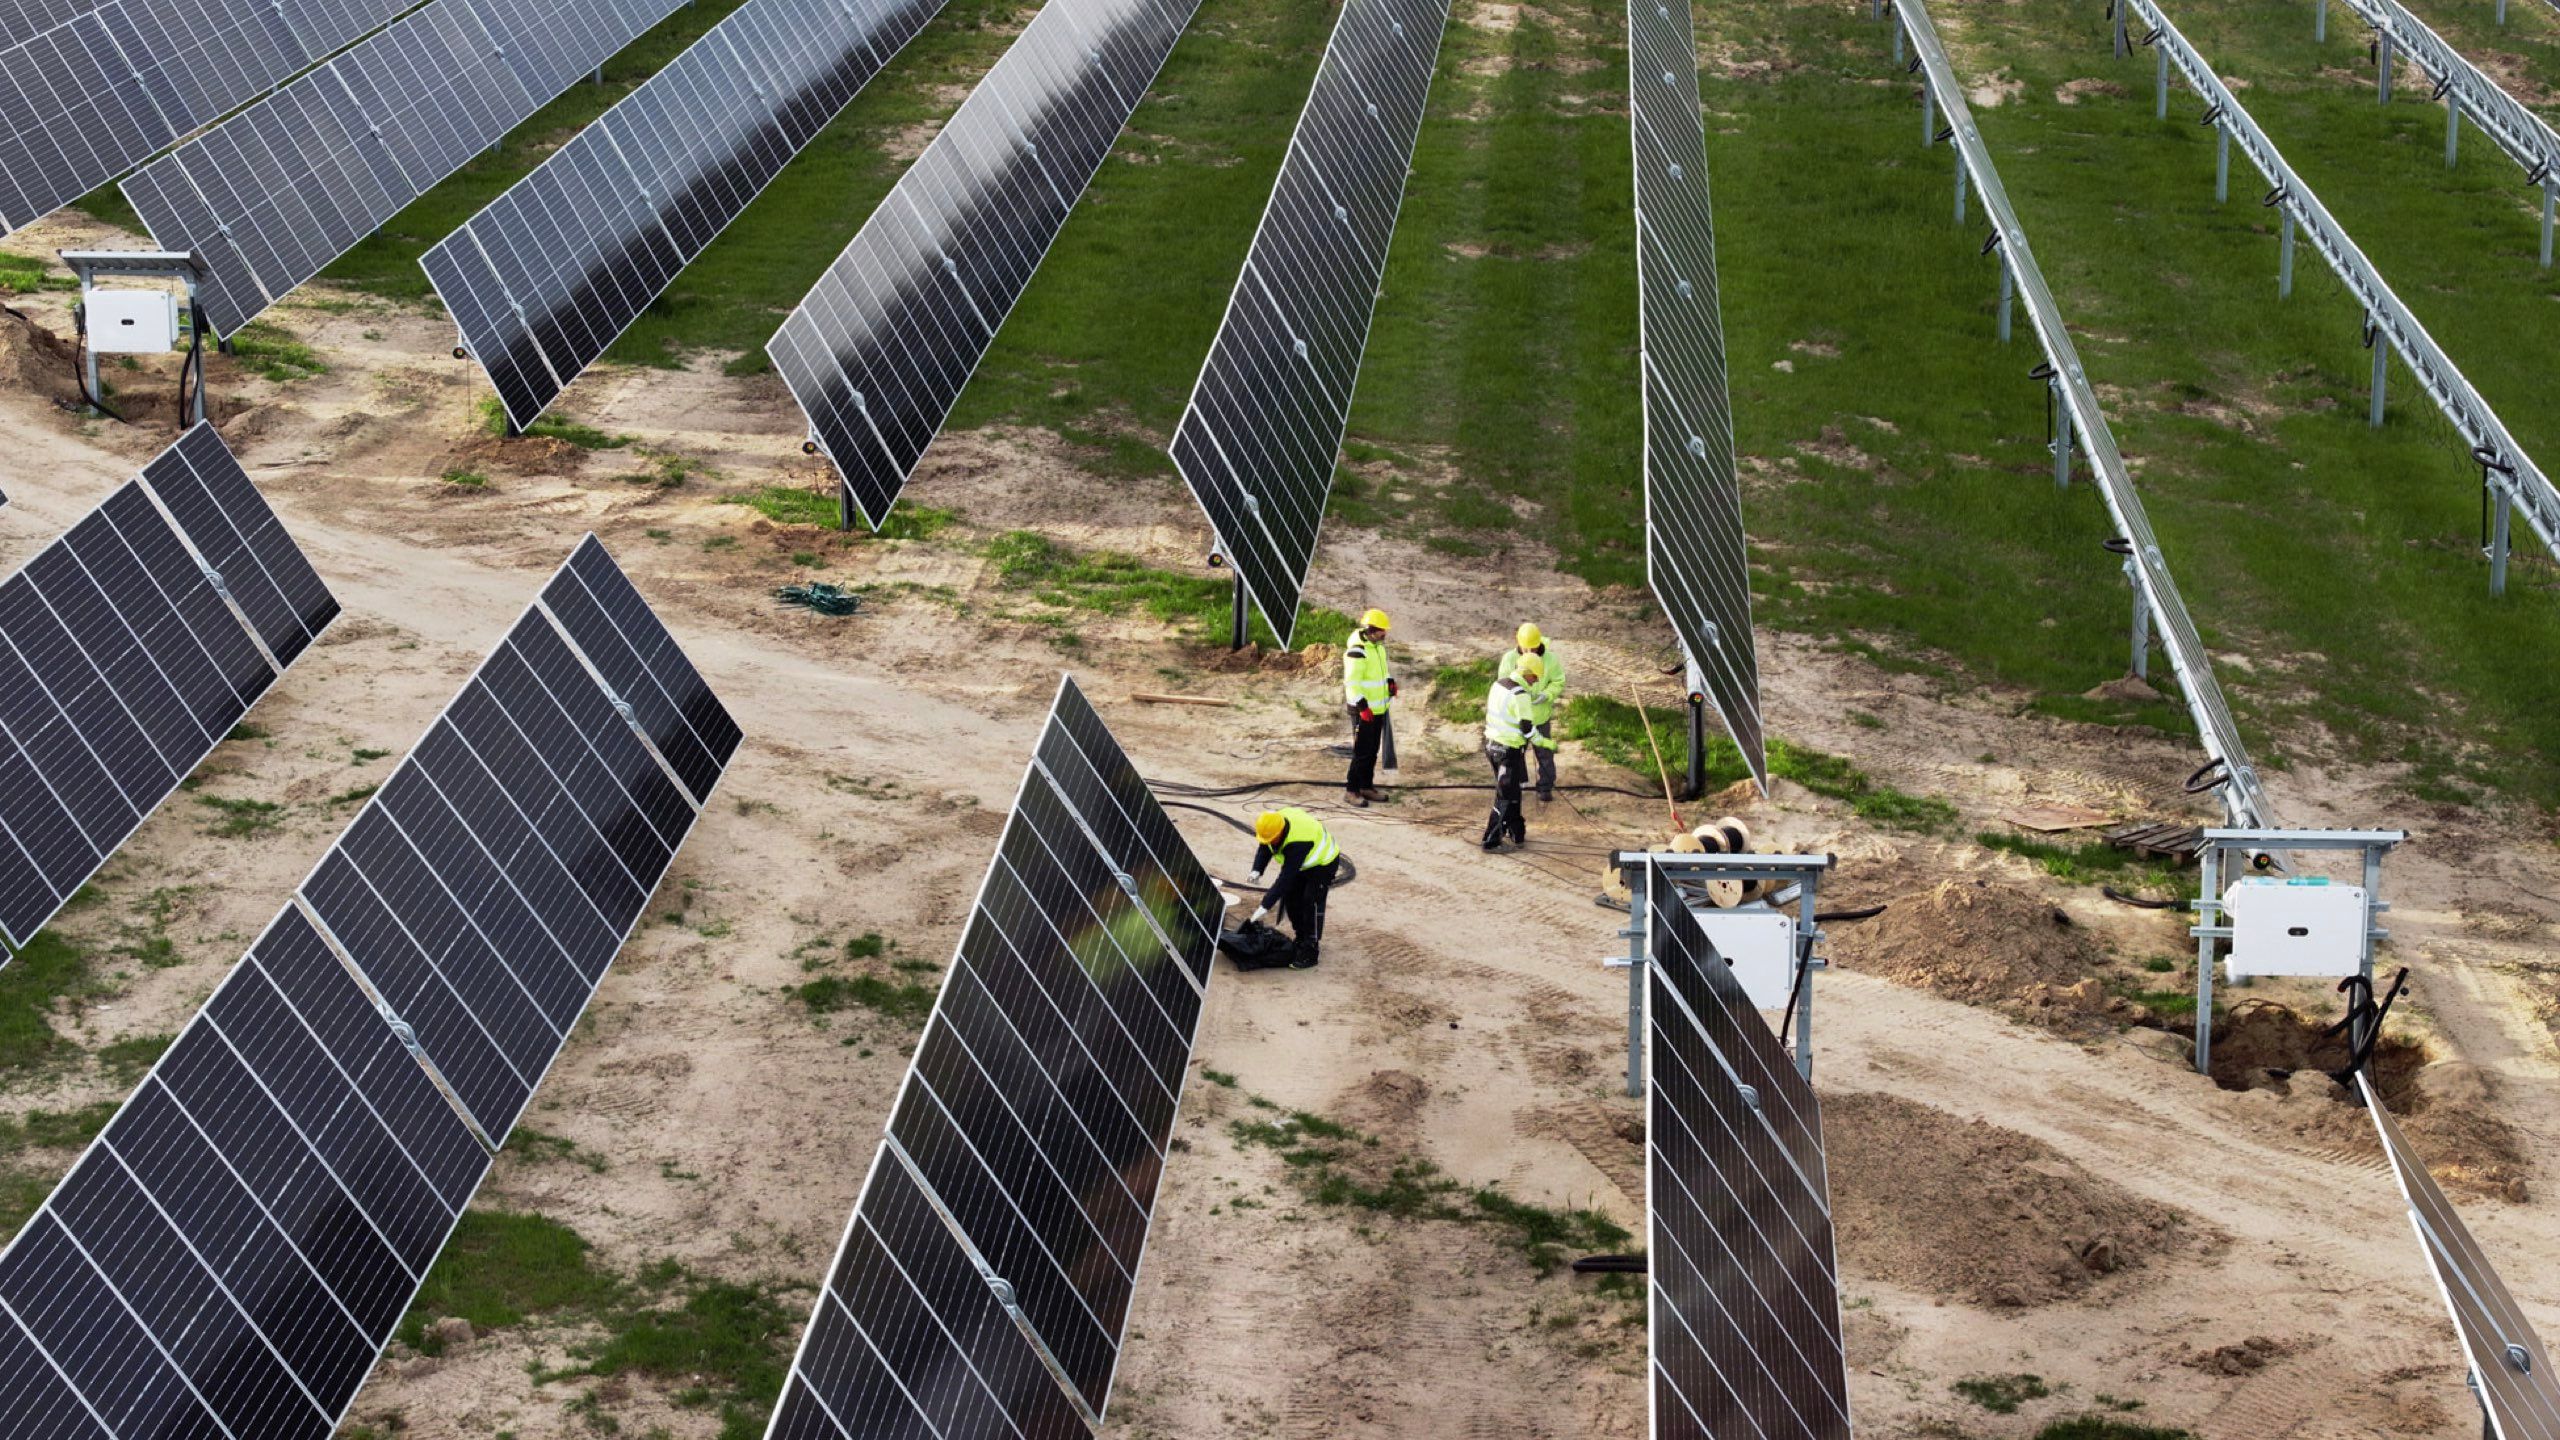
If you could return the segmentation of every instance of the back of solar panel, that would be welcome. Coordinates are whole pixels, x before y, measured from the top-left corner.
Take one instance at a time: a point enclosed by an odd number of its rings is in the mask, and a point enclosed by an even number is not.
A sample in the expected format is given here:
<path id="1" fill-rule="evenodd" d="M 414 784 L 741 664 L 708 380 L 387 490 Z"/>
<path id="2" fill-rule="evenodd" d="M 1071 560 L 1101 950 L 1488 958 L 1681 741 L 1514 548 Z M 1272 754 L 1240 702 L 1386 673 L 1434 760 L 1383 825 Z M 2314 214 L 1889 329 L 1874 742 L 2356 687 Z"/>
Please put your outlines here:
<path id="1" fill-rule="evenodd" d="M 270 685 L 337 616 L 338 604 L 211 426 L 199 424 L 0 586 L 0 935 L 22 948 L 226 736 Z"/>
<path id="2" fill-rule="evenodd" d="M 1649 865 L 1646 950 L 1651 1433 L 1663 1440 L 1847 1440 L 1850 1432 L 1835 1250 L 1818 1100 L 1666 874 Z"/>
<path id="3" fill-rule="evenodd" d="M 880 1436 L 1020 1436 L 1027 1440 L 1080 1440 L 1099 1424 L 1108 1399 L 1213 957 L 1224 898 L 1072 680 L 1063 683 L 799 1351 L 768 1434 L 776 1440 L 868 1440 Z"/>
<path id="4" fill-rule="evenodd" d="M 0 1260 L 0 1432 L 16 1440 L 155 1440 L 168 1436 L 325 1440 L 345 1412 L 487 1170 L 492 1142 L 503 1140 L 707 799 L 653 743 L 670 719 L 702 744 L 713 782 L 739 742 L 725 711 L 591 535 L 207 1002 Z"/>

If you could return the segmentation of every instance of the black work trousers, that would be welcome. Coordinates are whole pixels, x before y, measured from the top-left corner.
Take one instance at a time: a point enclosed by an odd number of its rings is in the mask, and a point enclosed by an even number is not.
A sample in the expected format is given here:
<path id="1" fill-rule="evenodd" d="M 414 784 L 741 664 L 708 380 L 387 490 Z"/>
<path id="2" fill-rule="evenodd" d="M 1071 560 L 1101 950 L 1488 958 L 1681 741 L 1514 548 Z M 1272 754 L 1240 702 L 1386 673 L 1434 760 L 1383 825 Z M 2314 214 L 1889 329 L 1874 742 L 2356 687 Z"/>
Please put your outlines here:
<path id="1" fill-rule="evenodd" d="M 1552 800 L 1556 785 L 1556 753 L 1551 744 L 1538 744 L 1540 740 L 1552 742 L 1553 723 L 1551 719 L 1534 725 L 1535 739 L 1529 748 L 1534 752 L 1537 780 L 1537 790 L 1542 799 Z"/>
<path id="2" fill-rule="evenodd" d="M 1506 836 L 1515 843 L 1525 843 L 1525 820 L 1522 802 L 1527 773 L 1525 747 L 1511 747 L 1488 742 L 1483 750 L 1493 772 L 1495 796 L 1482 844 L 1490 849 Z"/>
<path id="3" fill-rule="evenodd" d="M 1319 866 L 1304 867 L 1300 872 L 1298 884 L 1283 900 L 1282 908 L 1293 934 L 1293 963 L 1302 968 L 1316 962 L 1320 948 L 1330 890 L 1336 878 L 1338 859 Z"/>
<path id="4" fill-rule="evenodd" d="M 1354 730 L 1353 752 L 1346 781 L 1346 790 L 1356 792 L 1374 788 L 1376 768 L 1386 721 L 1384 713 L 1372 712 L 1371 719 L 1361 720 L 1357 706 L 1348 708 Z"/>

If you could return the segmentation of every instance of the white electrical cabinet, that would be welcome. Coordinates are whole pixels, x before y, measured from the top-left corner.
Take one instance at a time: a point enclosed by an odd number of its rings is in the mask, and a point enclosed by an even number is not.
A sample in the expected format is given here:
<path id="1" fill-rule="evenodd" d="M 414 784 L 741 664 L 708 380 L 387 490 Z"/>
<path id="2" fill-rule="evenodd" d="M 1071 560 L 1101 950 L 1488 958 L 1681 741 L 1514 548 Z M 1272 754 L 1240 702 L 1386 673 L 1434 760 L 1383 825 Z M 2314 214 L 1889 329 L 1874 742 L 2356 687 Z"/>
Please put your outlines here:
<path id="1" fill-rule="evenodd" d="M 92 290 L 86 300 L 86 327 L 91 351 L 103 354 L 164 354 L 174 348 L 178 339 L 178 315 L 176 298 L 168 292 L 153 290 Z"/>
<path id="2" fill-rule="evenodd" d="M 1756 1009 L 1781 1010 L 1786 1009 L 1795 982 L 1795 920 L 1781 912 L 1759 908 L 1724 910 L 1692 908 L 1692 913 L 1707 936 L 1729 964 Z"/>
<path id="3" fill-rule="evenodd" d="M 2326 883 L 2324 879 L 2253 876 L 2234 883 L 2222 898 L 2232 935 L 2226 969 L 2234 981 L 2259 976 L 2345 977 L 2361 973 L 2365 938 L 2370 922 L 2368 893 L 2363 886 Z"/>

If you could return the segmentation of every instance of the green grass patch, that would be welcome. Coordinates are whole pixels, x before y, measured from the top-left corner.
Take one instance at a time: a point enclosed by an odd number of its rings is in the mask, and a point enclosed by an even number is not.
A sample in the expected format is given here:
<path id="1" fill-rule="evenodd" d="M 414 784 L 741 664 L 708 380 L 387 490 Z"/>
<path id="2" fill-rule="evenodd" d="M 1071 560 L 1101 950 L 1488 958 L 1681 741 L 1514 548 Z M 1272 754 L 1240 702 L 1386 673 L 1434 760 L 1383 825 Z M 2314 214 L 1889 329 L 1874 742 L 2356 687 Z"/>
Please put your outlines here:
<path id="1" fill-rule="evenodd" d="M 379 790 L 379 784 L 366 784 L 351 788 L 330 797 L 325 803 L 332 808 L 349 806 L 363 803 Z"/>
<path id="2" fill-rule="evenodd" d="M 482 398 L 478 405 L 483 428 L 487 433 L 502 437 L 517 433 L 529 438 L 544 438 L 563 442 L 581 450 L 598 451 L 623 449 L 635 443 L 635 437 L 611 434 L 595 427 L 546 413 L 521 432 L 511 432 L 511 420 L 502 404 L 492 396 Z"/>
<path id="3" fill-rule="evenodd" d="M 1876 781 L 1845 758 L 1772 736 L 1766 747 L 1771 777 L 1790 780 L 1820 795 L 1847 802 L 1858 817 L 1885 827 L 1923 833 L 1943 831 L 1958 819 L 1954 805 L 1939 797 L 1913 795 Z M 1654 746 L 1659 747 L 1663 764 L 1674 777 L 1685 774 L 1688 757 L 1685 713 L 1670 707 L 1648 707 L 1641 713 L 1630 703 L 1605 696 L 1582 694 L 1560 711 L 1559 739 L 1580 742 L 1600 758 L 1649 778 L 1655 777 Z M 1750 775 L 1737 748 L 1723 735 L 1711 735 L 1704 768 L 1709 789 L 1732 785 Z"/>
<path id="4" fill-rule="evenodd" d="M 1461 664 L 1440 666 L 1430 679 L 1429 708 L 1434 715 L 1453 724 L 1472 726 L 1482 723 L 1486 712 L 1487 695 L 1498 673 L 1499 656 L 1486 656 Z"/>
<path id="5" fill-rule="evenodd" d="M 537 1130 L 531 1126 L 519 1124 L 507 1140 L 508 1151 L 527 1163 L 554 1161 L 573 1164 L 600 1175 L 610 1166 L 605 1157 L 585 1148 L 568 1138 Z"/>
<path id="6" fill-rule="evenodd" d="M 1985 831 L 1975 837 L 1985 847 L 2026 859 L 2050 876 L 2074 884 L 2132 886 L 2192 899 L 2197 883 L 2192 871 L 2141 857 L 2100 840 L 2058 843 L 2019 833 Z"/>
<path id="7" fill-rule="evenodd" d="M 796 486 L 768 486 L 760 489 L 722 497 L 721 503 L 745 505 L 776 524 L 837 528 L 841 518 L 838 499 L 833 490 L 813 490 Z M 919 540 L 933 537 L 960 518 L 954 510 L 902 501 L 876 533 L 858 526 L 846 534 L 848 539 Z"/>
<path id="8" fill-rule="evenodd" d="M 52 927 L 39 932 L 0 969 L 0 1081 L 11 1081 L 77 1052 L 75 1047 L 55 1030 L 49 1019 L 59 1009 L 98 992 L 94 955 L 85 947 Z"/>
<path id="9" fill-rule="evenodd" d="M 1949 1387 L 1956 1395 L 1994 1413 L 2014 1415 L 2027 1400 L 2044 1398 L 2053 1393 L 2038 1375 L 2020 1373 L 2007 1375 L 1968 1378 L 1956 1381 Z"/>
<path id="10" fill-rule="evenodd" d="M 244 326 L 231 337 L 231 356 L 244 369 L 274 383 L 286 384 L 327 374 L 329 367 L 311 347 L 269 320 L 256 320 Z"/>
<path id="11" fill-rule="evenodd" d="M 2197 1440 L 2193 1432 L 2185 1429 L 2136 1424 L 2101 1415 L 2087 1415 L 2056 1422 L 2038 1430 L 2035 1440 Z"/>
<path id="12" fill-rule="evenodd" d="M 392 752 L 386 749 L 359 747 L 352 751 L 352 763 L 363 764 L 389 756 Z"/>
<path id="13" fill-rule="evenodd" d="M 790 988 L 790 993 L 814 1015 L 830 1015 L 857 1008 L 873 1011 L 897 1020 L 919 1022 L 931 1012 L 937 992 L 930 986 L 866 975 L 849 977 L 828 975 Z"/>
<path id="14" fill-rule="evenodd" d="M 474 489 L 486 488 L 490 482 L 484 472 L 455 466 L 444 471 L 440 477 L 442 483 L 458 487 Z"/>
<path id="15" fill-rule="evenodd" d="M 612 1276 L 592 1264 L 588 1243 L 570 1227 L 541 1216 L 474 1208 L 465 1212 L 403 1321 L 398 1337 L 415 1349 L 428 1349 L 425 1327 L 432 1319 L 457 1316 L 482 1331 L 522 1325 L 529 1317 L 570 1308 L 593 1309 L 614 1299 L 618 1288 Z"/>
<path id="16" fill-rule="evenodd" d="M 23 295 L 51 291 L 75 291 L 80 287 L 77 279 L 69 274 L 53 272 L 43 257 L 0 251 L 0 295 Z"/>
<path id="17" fill-rule="evenodd" d="M 176 1038 L 174 1034 L 154 1034 L 126 1038 L 108 1043 L 93 1053 L 102 1073 L 115 1083 L 128 1088 L 138 1083 Z"/>
<path id="18" fill-rule="evenodd" d="M 121 1102 L 109 1100 L 96 1102 L 71 1111 L 34 1110 L 18 1120 L 0 1119 L 0 1156 L 12 1155 L 24 1147 L 74 1150 L 86 1147 L 114 1116 Z"/>
<path id="19" fill-rule="evenodd" d="M 196 802 L 214 813 L 215 818 L 208 822 L 207 833 L 225 838 L 244 838 L 270 833 L 281 827 L 285 809 L 282 804 L 250 798 L 197 795 Z"/>
<path id="20" fill-rule="evenodd" d="M 1225 645 L 1233 636 L 1231 579 L 1186 576 L 1152 568 L 1135 558 L 1107 551 L 1077 552 L 1035 531 L 1010 531 L 996 537 L 985 549 L 992 576 L 1009 590 L 1061 610 L 1112 613 L 1142 613 L 1173 626 L 1194 644 Z M 1296 623 L 1297 637 L 1307 642 L 1350 633 L 1351 619 L 1337 611 L 1302 605 Z M 1247 633 L 1254 643 L 1275 647 L 1279 642 L 1257 613 Z"/>

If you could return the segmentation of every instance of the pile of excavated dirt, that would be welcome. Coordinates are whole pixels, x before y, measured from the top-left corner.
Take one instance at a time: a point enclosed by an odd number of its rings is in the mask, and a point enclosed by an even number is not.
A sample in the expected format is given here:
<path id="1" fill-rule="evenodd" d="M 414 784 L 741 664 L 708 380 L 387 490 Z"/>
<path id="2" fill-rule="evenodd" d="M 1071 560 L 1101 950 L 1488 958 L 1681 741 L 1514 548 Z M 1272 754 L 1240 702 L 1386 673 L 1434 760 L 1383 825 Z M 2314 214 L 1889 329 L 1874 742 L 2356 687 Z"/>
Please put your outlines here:
<path id="1" fill-rule="evenodd" d="M 2094 973 L 2101 961 L 2100 946 L 2061 910 L 2027 889 L 1986 879 L 1953 879 L 1899 897 L 1877 918 L 1831 928 L 1826 948 L 1829 959 L 1844 969 L 1874 975 L 1961 1002 L 1995 1008 L 2016 1018 L 2061 1029 L 2090 1028 L 2108 1013 L 2130 1018 L 2131 1005 L 2107 994 Z"/>
<path id="2" fill-rule="evenodd" d="M 55 405 L 66 408 L 77 405 L 81 400 L 76 355 L 72 347 L 41 325 L 4 305 L 0 305 L 0 388 L 35 395 Z"/>
<path id="3" fill-rule="evenodd" d="M 2024 1134 L 1885 1093 L 1825 1097 L 1824 1130 L 1838 1246 L 1845 1265 L 1885 1281 L 1971 1304 L 1999 1308 L 2029 1307 L 2072 1299 L 2115 1274 L 2140 1271 L 2153 1258 L 2225 1243 L 2220 1231 L 2185 1212 L 2135 1196 Z"/>

